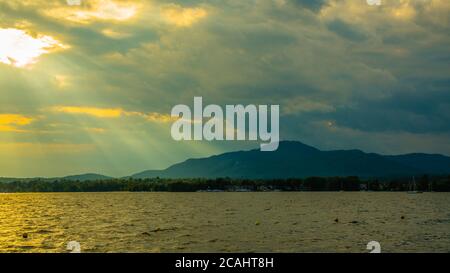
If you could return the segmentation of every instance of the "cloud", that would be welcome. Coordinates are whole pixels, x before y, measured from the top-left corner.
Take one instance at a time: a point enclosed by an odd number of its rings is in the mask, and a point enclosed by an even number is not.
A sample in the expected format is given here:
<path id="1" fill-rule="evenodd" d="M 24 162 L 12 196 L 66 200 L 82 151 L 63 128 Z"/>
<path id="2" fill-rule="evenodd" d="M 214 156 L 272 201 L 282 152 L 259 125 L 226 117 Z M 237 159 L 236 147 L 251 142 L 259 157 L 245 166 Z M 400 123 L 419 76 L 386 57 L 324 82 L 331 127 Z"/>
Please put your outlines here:
<path id="1" fill-rule="evenodd" d="M 169 122 L 173 122 L 175 119 L 170 116 L 170 114 L 164 114 L 155 112 L 151 112 L 147 113 L 135 111 L 126 111 L 121 108 L 99 108 L 95 107 L 73 106 L 55 106 L 50 108 L 51 111 L 56 112 L 79 115 L 85 115 L 92 116 L 98 118 L 117 118 L 126 116 L 131 117 L 140 117 L 148 121 L 153 122 L 165 123 Z"/>
<path id="2" fill-rule="evenodd" d="M 33 118 L 17 114 L 0 114 L 0 132 L 24 132 L 24 130 L 19 128 L 28 125 L 34 120 Z"/>
<path id="3" fill-rule="evenodd" d="M 79 114 L 92 116 L 100 118 L 116 118 L 120 117 L 123 113 L 123 110 L 119 108 L 101 108 L 89 107 L 69 106 L 56 106 L 51 108 L 52 111 L 70 114 Z"/>
<path id="4" fill-rule="evenodd" d="M 87 24 L 100 20 L 124 21 L 128 20 L 136 15 L 138 8 L 137 4 L 127 3 L 121 3 L 110 0 L 97 0 L 95 1 L 90 1 L 89 5 L 73 6 L 61 6 L 44 11 L 47 16 L 70 21 L 78 23 Z"/>
<path id="5" fill-rule="evenodd" d="M 391 12 L 392 16 L 398 19 L 405 20 L 410 20 L 416 16 L 416 11 L 411 2 L 404 1 L 406 2 L 401 2 L 400 5 L 392 9 Z"/>
<path id="6" fill-rule="evenodd" d="M 202 18 L 206 17 L 207 13 L 205 9 L 201 8 L 184 8 L 178 5 L 172 4 L 163 7 L 161 12 L 164 19 L 169 23 L 174 25 L 178 27 L 188 27 L 199 21 Z"/>
<path id="7" fill-rule="evenodd" d="M 308 140 L 313 142 L 318 141 L 323 143 L 318 145 L 325 149 L 353 149 L 357 147 L 367 152 L 373 152 L 387 154 L 401 154 L 415 152 L 439 153 L 450 154 L 450 146 L 441 145 L 446 142 L 450 136 L 448 133 L 431 134 L 426 132 L 420 133 L 413 133 L 406 131 L 385 131 L 369 132 L 337 124 L 333 121 L 328 121 L 324 120 L 311 123 L 307 129 L 312 132 L 316 139 Z"/>
<path id="8" fill-rule="evenodd" d="M 107 28 L 102 30 L 101 33 L 106 36 L 115 39 L 120 39 L 127 38 L 131 36 L 131 34 L 114 30 L 114 29 Z"/>
<path id="9" fill-rule="evenodd" d="M 355 26 L 350 25 L 340 20 L 335 20 L 333 21 L 328 23 L 328 28 L 332 31 L 336 33 L 344 38 L 354 41 L 361 41 L 366 40 L 367 36 Z"/>
<path id="10" fill-rule="evenodd" d="M 294 4 L 298 5 L 305 8 L 309 9 L 315 12 L 320 11 L 323 6 L 326 5 L 327 0 L 292 0 Z"/>
<path id="11" fill-rule="evenodd" d="M 177 117 L 173 117 L 169 114 L 163 114 L 155 112 L 146 113 L 138 112 L 124 112 L 125 115 L 130 116 L 138 116 L 143 118 L 148 121 L 162 123 L 168 123 L 173 122 L 178 119 Z"/>
<path id="12" fill-rule="evenodd" d="M 292 98 L 285 102 L 282 109 L 284 114 L 297 114 L 307 112 L 321 112 L 326 113 L 335 111 L 335 107 L 326 102 L 316 100 L 312 100 L 304 97 L 298 97 L 296 98 Z"/>

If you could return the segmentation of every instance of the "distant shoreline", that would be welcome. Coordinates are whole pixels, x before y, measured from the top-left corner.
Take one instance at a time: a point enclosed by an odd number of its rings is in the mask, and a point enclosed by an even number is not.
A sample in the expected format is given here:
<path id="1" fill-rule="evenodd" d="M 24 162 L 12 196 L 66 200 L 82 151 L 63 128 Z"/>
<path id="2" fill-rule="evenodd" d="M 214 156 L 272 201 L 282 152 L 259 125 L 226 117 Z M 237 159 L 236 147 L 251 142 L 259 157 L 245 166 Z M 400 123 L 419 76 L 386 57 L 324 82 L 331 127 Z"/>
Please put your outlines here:
<path id="1" fill-rule="evenodd" d="M 224 178 L 208 179 L 204 178 L 190 179 L 166 179 L 162 178 L 142 179 L 135 179 L 131 178 L 125 179 L 88 180 L 84 181 L 59 179 L 53 180 L 38 179 L 26 181 L 20 181 L 0 182 L 0 192 L 6 193 L 33 192 L 275 192 L 279 191 L 288 192 L 337 192 L 341 191 L 352 192 L 362 191 L 387 192 L 406 192 L 410 191 L 425 192 L 450 192 L 450 176 L 434 176 L 424 175 L 414 179 L 414 186 L 410 177 L 375 179 L 362 179 L 356 176 L 342 177 L 317 177 L 282 179 L 244 179 Z"/>

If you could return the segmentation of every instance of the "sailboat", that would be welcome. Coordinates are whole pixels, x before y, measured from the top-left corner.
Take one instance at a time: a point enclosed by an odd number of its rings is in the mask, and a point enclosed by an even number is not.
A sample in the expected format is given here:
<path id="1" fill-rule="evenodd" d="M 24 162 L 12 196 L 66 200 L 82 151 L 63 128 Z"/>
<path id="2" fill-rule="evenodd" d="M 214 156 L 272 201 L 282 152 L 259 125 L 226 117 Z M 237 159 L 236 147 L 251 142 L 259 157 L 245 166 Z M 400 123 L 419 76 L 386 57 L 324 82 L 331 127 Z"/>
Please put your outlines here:
<path id="1" fill-rule="evenodd" d="M 417 191 L 416 188 L 416 183 L 415 178 L 413 175 L 412 184 L 410 182 L 409 188 L 410 186 L 410 190 L 406 193 L 410 194 L 414 194 L 423 193 L 422 191 Z"/>

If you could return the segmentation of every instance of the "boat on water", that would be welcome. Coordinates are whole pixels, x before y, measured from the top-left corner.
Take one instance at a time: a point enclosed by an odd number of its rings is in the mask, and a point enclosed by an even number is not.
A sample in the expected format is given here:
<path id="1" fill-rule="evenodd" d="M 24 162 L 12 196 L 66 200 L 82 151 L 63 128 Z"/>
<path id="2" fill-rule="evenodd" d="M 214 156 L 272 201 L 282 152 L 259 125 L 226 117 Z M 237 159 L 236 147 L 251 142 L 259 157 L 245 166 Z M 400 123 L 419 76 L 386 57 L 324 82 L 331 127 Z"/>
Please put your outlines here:
<path id="1" fill-rule="evenodd" d="M 418 191 L 416 188 L 416 183 L 415 178 L 413 175 L 412 183 L 409 184 L 409 191 L 406 193 L 411 194 L 419 194 L 424 192 L 422 191 Z"/>

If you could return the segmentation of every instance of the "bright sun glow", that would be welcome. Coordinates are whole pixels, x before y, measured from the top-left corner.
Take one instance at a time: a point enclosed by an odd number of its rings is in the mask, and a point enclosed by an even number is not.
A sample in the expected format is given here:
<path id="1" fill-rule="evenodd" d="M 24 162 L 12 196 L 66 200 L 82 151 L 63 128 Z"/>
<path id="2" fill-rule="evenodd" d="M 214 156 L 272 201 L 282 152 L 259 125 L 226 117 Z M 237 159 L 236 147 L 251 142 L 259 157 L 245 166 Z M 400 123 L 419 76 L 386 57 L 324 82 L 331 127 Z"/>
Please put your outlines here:
<path id="1" fill-rule="evenodd" d="M 13 28 L 3 29 L 0 28 L 0 62 L 17 67 L 25 67 L 37 62 L 38 57 L 57 48 L 64 48 L 64 46 L 52 37 L 44 35 L 38 35 L 37 37 L 33 37 L 22 30 Z"/>

